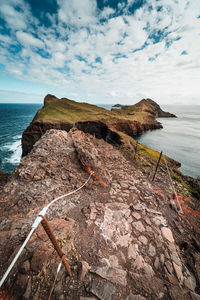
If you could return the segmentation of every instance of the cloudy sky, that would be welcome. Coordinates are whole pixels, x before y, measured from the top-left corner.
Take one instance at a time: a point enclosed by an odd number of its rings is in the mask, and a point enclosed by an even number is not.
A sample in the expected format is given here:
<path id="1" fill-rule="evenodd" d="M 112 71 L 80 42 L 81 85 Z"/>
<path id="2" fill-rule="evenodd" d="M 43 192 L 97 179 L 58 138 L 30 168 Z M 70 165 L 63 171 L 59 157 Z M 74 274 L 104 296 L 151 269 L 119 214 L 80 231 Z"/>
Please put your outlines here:
<path id="1" fill-rule="evenodd" d="M 86 101 L 92 103 L 121 103 L 132 104 L 144 98 L 152 98 L 160 104 L 200 104 L 200 0 L 59 0 L 1 0 L 0 11 L 0 102 L 41 102 L 47 93 L 51 93 L 59 97 L 63 96 L 80 101 Z"/>

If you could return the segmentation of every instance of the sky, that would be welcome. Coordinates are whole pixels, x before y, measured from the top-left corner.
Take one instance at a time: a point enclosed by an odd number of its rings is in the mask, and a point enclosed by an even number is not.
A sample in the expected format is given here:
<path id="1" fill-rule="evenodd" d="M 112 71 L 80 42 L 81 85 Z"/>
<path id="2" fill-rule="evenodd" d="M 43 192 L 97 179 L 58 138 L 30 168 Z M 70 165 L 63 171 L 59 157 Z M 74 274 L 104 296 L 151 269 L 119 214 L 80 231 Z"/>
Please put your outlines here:
<path id="1" fill-rule="evenodd" d="M 200 104 L 200 0 L 53 0 L 1 0 L 0 11 L 0 103 L 11 102 L 42 102 L 45 95 L 49 93 L 61 97 L 97 104 L 133 104 L 144 98 L 150 98 L 161 104 Z"/>

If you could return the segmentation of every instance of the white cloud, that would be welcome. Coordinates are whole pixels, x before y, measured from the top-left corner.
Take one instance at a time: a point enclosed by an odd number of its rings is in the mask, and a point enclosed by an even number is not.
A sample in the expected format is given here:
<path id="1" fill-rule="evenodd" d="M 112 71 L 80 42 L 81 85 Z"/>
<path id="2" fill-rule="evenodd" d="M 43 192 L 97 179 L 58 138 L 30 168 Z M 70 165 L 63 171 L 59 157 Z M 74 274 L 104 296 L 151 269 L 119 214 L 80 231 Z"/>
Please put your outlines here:
<path id="1" fill-rule="evenodd" d="M 3 0 L 3 9 L 1 13 L 10 28 L 15 30 L 10 37 L 4 35 L 0 35 L 2 43 L 16 46 L 16 37 L 23 49 L 13 54 L 7 49 L 2 47 L 0 62 L 6 65 L 7 72 L 19 78 L 35 82 L 40 82 L 56 89 L 64 89 L 66 93 L 62 96 L 67 96 L 80 94 L 79 99 L 86 98 L 93 102 L 116 102 L 132 103 L 138 101 L 142 97 L 150 97 L 162 103 L 174 101 L 179 97 L 185 101 L 190 98 L 199 99 L 199 80 L 200 76 L 199 65 L 200 60 L 199 27 L 200 21 L 197 17 L 199 4 L 197 0 L 190 1 L 150 0 L 132 15 L 127 13 L 127 6 L 119 6 L 124 15 L 113 17 L 114 10 L 107 6 L 103 11 L 99 11 L 95 0 L 73 1 L 58 0 L 59 7 L 58 14 L 58 23 L 56 23 L 56 14 L 48 17 L 52 25 L 48 28 L 38 25 L 37 32 L 31 24 L 40 24 L 30 14 L 30 7 L 24 4 L 23 9 L 22 24 L 15 25 L 10 16 L 15 20 L 20 12 L 15 9 L 23 0 Z M 101 23 L 99 18 L 106 18 L 105 22 Z M 156 41 L 156 34 L 159 30 L 163 33 L 158 35 Z M 180 55 L 185 50 L 189 55 Z M 161 11 L 157 11 L 158 6 L 162 6 Z M 31 22 L 27 23 L 28 15 Z M 148 9 L 151 4 L 153 10 Z M 129 1 L 130 5 L 135 1 Z"/>
<path id="2" fill-rule="evenodd" d="M 11 28 L 18 29 L 24 29 L 26 28 L 26 24 L 24 19 L 21 13 L 16 10 L 15 9 L 14 7 L 8 4 L 3 2 L 0 6 L 0 12 L 3 17 L 7 23 Z"/>
<path id="3" fill-rule="evenodd" d="M 43 43 L 40 39 L 34 37 L 32 34 L 21 31 L 17 31 L 16 34 L 16 36 L 18 40 L 21 44 L 23 46 L 28 46 L 40 48 L 43 48 L 44 44 Z"/>
<path id="4" fill-rule="evenodd" d="M 96 13 L 97 5 L 95 0 L 86 0 L 82 1 L 76 0 L 70 1 L 72 0 L 58 0 L 59 9 L 58 14 L 59 20 L 63 22 L 68 25 L 71 25 L 79 27 L 80 26 L 86 26 L 96 22 Z"/>

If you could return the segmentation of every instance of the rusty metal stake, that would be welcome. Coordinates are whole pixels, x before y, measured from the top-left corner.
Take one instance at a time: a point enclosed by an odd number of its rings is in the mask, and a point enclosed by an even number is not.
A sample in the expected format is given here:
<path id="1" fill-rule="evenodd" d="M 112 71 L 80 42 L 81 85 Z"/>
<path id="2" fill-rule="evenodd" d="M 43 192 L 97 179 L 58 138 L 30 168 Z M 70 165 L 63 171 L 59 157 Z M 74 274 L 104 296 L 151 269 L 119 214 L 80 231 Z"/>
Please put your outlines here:
<path id="1" fill-rule="evenodd" d="M 64 254 L 61 249 L 51 228 L 47 220 L 44 216 L 42 216 L 43 220 L 42 219 L 41 223 L 44 229 L 52 243 L 55 249 L 62 260 L 63 264 L 64 264 L 67 271 L 70 276 L 72 275 L 71 270 L 64 255 Z"/>
<path id="2" fill-rule="evenodd" d="M 154 181 L 156 173 L 157 173 L 157 171 L 161 158 L 162 154 L 162 150 L 160 153 L 160 154 L 156 167 L 152 180 L 153 181 Z"/>

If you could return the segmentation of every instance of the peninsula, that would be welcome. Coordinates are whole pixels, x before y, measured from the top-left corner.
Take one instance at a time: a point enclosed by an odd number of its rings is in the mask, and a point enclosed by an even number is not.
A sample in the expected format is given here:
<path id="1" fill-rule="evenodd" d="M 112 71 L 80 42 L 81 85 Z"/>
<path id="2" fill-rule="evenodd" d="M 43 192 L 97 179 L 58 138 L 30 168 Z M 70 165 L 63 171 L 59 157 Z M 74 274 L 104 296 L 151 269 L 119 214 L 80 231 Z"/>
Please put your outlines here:
<path id="1" fill-rule="evenodd" d="M 143 131 L 162 128 L 162 125 L 155 119 L 161 117 L 175 117 L 175 115 L 163 111 L 157 103 L 150 99 L 144 99 L 134 105 L 124 107 L 121 109 L 113 109 L 110 111 L 100 107 L 86 103 L 81 103 L 65 98 L 59 99 L 52 95 L 47 95 L 44 100 L 44 106 L 38 112 L 30 125 L 23 134 L 22 140 L 23 156 L 29 153 L 36 141 L 49 129 L 59 129 L 69 131 L 73 126 L 87 133 L 93 134 L 98 138 L 102 138 L 112 144 L 120 144 L 120 137 L 118 132 L 122 132 L 130 136 L 134 136 L 143 132 Z"/>

